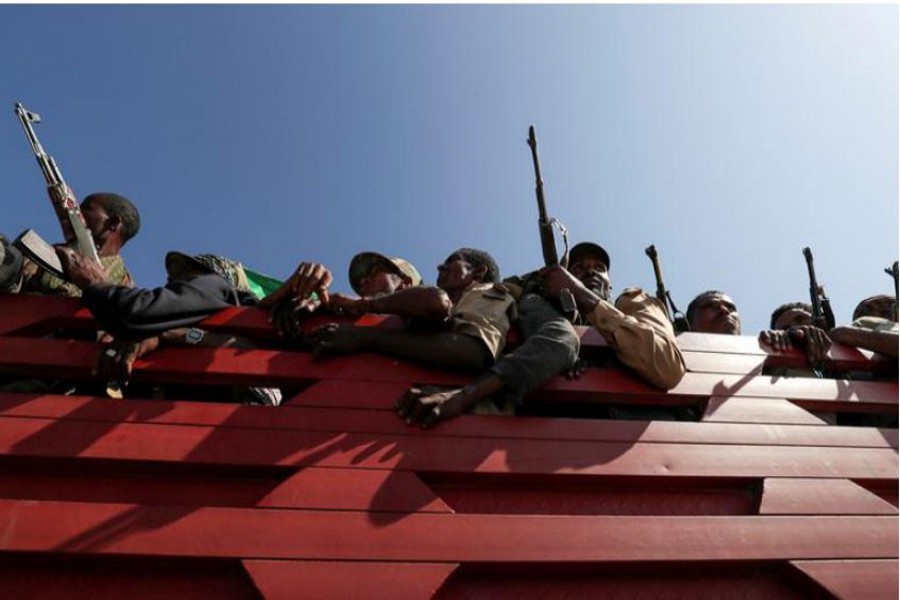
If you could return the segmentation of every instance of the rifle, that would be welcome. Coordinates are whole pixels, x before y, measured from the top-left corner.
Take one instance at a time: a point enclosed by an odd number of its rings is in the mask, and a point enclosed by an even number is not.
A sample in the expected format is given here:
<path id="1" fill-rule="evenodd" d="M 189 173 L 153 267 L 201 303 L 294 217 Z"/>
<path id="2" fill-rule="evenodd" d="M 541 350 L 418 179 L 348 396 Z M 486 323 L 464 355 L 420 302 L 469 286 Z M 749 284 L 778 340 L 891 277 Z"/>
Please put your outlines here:
<path id="1" fill-rule="evenodd" d="M 834 328 L 835 324 L 835 320 L 833 312 L 831 308 L 830 301 L 820 290 L 816 277 L 813 261 L 813 256 L 810 247 L 804 247 L 802 251 L 806 261 L 808 270 L 810 285 L 809 293 L 813 312 L 812 316 L 813 320 L 813 325 L 821 329 L 828 331 Z"/>
<path id="2" fill-rule="evenodd" d="M 688 322 L 684 314 L 678 310 L 672 299 L 670 292 L 666 288 L 663 279 L 662 273 L 657 251 L 654 245 L 651 245 L 645 249 L 645 252 L 650 259 L 652 264 L 656 281 L 656 296 L 664 306 L 664 308 L 668 305 L 671 311 L 671 318 L 676 334 L 690 330 Z"/>
<path id="3" fill-rule="evenodd" d="M 567 269 L 568 263 L 568 241 L 567 230 L 556 218 L 549 218 L 547 213 L 543 188 L 543 181 L 537 147 L 537 141 L 533 124 L 529 129 L 529 136 L 527 142 L 531 149 L 536 181 L 535 191 L 537 199 L 539 216 L 538 223 L 542 250 L 545 266 L 560 265 Z M 559 298 L 561 308 L 566 315 L 574 316 L 577 312 L 577 307 L 573 296 L 570 290 L 564 288 Z M 559 260 L 553 230 L 554 224 L 560 229 L 564 241 L 565 249 L 562 261 Z"/>
<path id="4" fill-rule="evenodd" d="M 900 307 L 900 285 L 898 285 L 898 268 L 898 261 L 894 261 L 892 267 L 886 268 L 885 267 L 884 272 L 891 276 L 894 282 L 895 294 L 894 317 L 897 318 L 898 310 Z"/>
<path id="5" fill-rule="evenodd" d="M 31 124 L 41 122 L 41 115 L 29 111 L 20 103 L 16 103 L 14 110 L 20 121 L 47 183 L 49 196 L 64 235 L 66 244 L 102 267 L 98 252 L 90 231 L 87 226 L 74 193 L 66 183 L 56 162 L 42 147 Z M 38 260 L 39 264 L 52 271 L 62 272 L 54 250 L 36 234 L 32 230 L 28 230 L 17 240 L 27 253 Z"/>

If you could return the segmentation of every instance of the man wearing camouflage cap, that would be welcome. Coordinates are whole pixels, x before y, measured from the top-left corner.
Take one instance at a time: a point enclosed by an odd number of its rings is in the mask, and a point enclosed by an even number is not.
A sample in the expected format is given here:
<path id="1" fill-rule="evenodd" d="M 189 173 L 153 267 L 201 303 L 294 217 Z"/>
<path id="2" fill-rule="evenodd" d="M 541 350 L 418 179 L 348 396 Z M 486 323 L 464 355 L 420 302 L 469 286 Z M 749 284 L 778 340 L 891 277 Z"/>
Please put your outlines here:
<path id="1" fill-rule="evenodd" d="M 417 269 L 409 262 L 401 258 L 387 256 L 367 250 L 356 255 L 351 259 L 348 276 L 352 287 L 360 297 L 353 297 L 338 293 L 332 294 L 329 289 L 334 279 L 331 271 L 321 263 L 302 262 L 291 276 L 276 290 L 266 296 L 260 303 L 261 308 L 272 309 L 270 320 L 281 335 L 292 338 L 301 336 L 303 319 L 321 306 L 339 315 L 360 315 L 365 313 L 368 306 L 367 298 L 389 295 L 403 289 L 422 285 L 422 279 Z"/>
<path id="2" fill-rule="evenodd" d="M 211 314 L 232 306 L 255 306 L 258 301 L 242 264 L 224 257 L 208 254 L 191 256 L 178 252 L 169 252 L 165 259 L 168 280 L 165 286 L 152 289 L 132 288 L 106 283 L 96 266 L 70 250 L 58 250 L 62 263 L 71 280 L 83 290 L 82 300 L 105 330 L 114 336 L 98 357 L 97 373 L 102 378 L 114 381 L 127 381 L 135 360 L 154 350 L 160 345 L 200 345 L 208 347 L 253 347 L 247 340 L 234 336 L 211 333 L 192 327 Z M 281 400 L 281 393 L 276 388 L 246 388 L 251 402 L 276 406 Z"/>
<path id="3" fill-rule="evenodd" d="M 242 264 L 225 258 L 207 254 L 192 257 L 178 252 L 170 252 L 166 257 L 166 268 L 169 276 L 166 285 L 155 289 L 131 288 L 107 283 L 97 267 L 72 250 L 59 248 L 60 259 L 70 278 L 83 292 L 83 301 L 104 329 L 116 336 L 129 336 L 158 333 L 172 328 L 189 326 L 226 307 L 242 305 L 256 305 L 257 299 L 250 290 Z"/>

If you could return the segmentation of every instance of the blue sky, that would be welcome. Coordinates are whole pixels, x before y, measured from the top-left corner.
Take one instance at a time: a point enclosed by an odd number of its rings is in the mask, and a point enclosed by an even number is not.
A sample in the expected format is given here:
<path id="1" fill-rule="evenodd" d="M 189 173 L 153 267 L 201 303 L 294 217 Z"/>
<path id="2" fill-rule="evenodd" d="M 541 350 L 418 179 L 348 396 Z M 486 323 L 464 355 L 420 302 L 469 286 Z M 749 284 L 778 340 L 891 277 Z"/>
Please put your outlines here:
<path id="1" fill-rule="evenodd" d="M 682 310 L 699 291 L 718 287 L 736 298 L 747 335 L 761 330 L 778 303 L 809 299 L 802 246 L 813 247 L 820 283 L 825 284 L 840 322 L 846 322 L 860 297 L 894 291 L 883 271 L 898 255 L 898 8 L 890 5 L 862 6 L 609 6 L 5 6 L 0 7 L 1 96 L 9 111 L 0 121 L 2 232 L 12 237 L 30 226 L 52 241 L 60 237 L 38 170 L 11 107 L 18 100 L 45 118 L 37 131 L 79 196 L 102 189 L 124 193 L 140 205 L 144 229 L 123 253 L 139 285 L 154 286 L 164 282 L 163 256 L 170 249 L 224 254 L 275 276 L 287 276 L 300 260 L 322 261 L 335 271 L 337 291 L 348 291 L 347 264 L 356 251 L 373 250 L 409 258 L 432 283 L 435 265 L 457 246 L 479 246 L 494 254 L 506 275 L 540 266 L 533 173 L 526 138 L 528 124 L 537 125 L 549 209 L 569 227 L 573 241 L 597 240 L 610 251 L 614 293 L 628 286 L 654 287 L 644 248 L 654 242 L 661 254 L 666 282 Z"/>

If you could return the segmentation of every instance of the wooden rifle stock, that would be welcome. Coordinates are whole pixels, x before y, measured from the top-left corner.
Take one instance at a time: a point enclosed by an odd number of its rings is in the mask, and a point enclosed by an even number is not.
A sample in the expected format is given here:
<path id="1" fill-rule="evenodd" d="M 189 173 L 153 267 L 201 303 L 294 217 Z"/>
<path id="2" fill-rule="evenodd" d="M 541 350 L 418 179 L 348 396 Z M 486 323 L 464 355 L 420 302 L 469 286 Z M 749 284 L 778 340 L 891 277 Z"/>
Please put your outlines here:
<path id="1" fill-rule="evenodd" d="M 542 250 L 545 266 L 560 265 L 567 269 L 568 263 L 568 247 L 561 262 L 559 259 L 553 232 L 553 225 L 556 221 L 548 217 L 545 201 L 542 176 L 534 125 L 529 128 L 529 134 L 527 142 L 531 150 L 536 180 L 535 194 L 537 198 L 539 217 L 538 221 Z M 577 312 L 577 306 L 570 290 L 564 289 L 559 298 L 561 308 L 567 316 L 574 316 Z M 565 237 L 565 229 L 562 233 Z"/>
<path id="2" fill-rule="evenodd" d="M 895 295 L 894 315 L 894 319 L 897 320 L 898 312 L 900 309 L 900 285 L 898 285 L 898 281 L 900 281 L 900 273 L 898 273 L 898 261 L 894 261 L 892 267 L 886 268 L 884 270 L 888 275 L 892 277 L 894 283 Z"/>
<path id="3" fill-rule="evenodd" d="M 672 299 L 670 292 L 666 288 L 664 282 L 660 263 L 657 251 L 655 245 L 651 245 L 645 249 L 645 252 L 650 259 L 653 267 L 656 284 L 656 296 L 662 304 L 673 324 L 676 334 L 690 330 L 689 324 L 684 314 L 678 310 Z"/>
<path id="4" fill-rule="evenodd" d="M 830 304 L 830 300 L 820 291 L 815 272 L 813 256 L 810 247 L 804 247 L 802 251 L 807 265 L 810 285 L 809 290 L 811 304 L 813 311 L 812 317 L 814 326 L 828 331 L 834 328 L 835 324 L 834 316 Z"/>
<path id="5" fill-rule="evenodd" d="M 41 123 L 40 115 L 27 110 L 21 103 L 16 103 L 14 110 L 22 125 L 30 145 L 45 178 L 50 199 L 63 232 L 66 244 L 102 267 L 99 255 L 91 233 L 87 226 L 74 193 L 66 183 L 58 166 L 52 156 L 45 152 L 38 139 L 31 123 Z"/>

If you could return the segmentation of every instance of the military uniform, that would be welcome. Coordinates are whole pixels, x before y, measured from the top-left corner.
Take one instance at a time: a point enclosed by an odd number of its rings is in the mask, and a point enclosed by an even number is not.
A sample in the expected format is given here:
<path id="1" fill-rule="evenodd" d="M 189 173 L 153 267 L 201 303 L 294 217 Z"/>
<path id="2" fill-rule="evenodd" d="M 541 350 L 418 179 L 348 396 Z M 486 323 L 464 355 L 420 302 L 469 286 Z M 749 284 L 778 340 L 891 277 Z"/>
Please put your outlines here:
<path id="1" fill-rule="evenodd" d="M 24 293 L 65 296 L 70 297 L 82 297 L 82 291 L 77 286 L 58 277 L 41 268 L 34 262 L 26 258 L 23 262 L 22 273 L 22 282 L 19 292 Z M 134 287 L 133 279 L 126 267 L 123 259 L 118 255 L 101 257 L 101 262 L 107 277 L 108 282 L 116 286 Z"/>
<path id="2" fill-rule="evenodd" d="M 511 353 L 501 357 L 491 369 L 505 384 L 508 393 L 496 400 L 495 408 L 479 405 L 479 414 L 510 413 L 521 403 L 524 396 L 552 377 L 575 366 L 580 350 L 580 339 L 571 322 L 561 314 L 553 304 L 541 296 L 542 287 L 535 273 L 508 279 L 504 282 L 516 293 L 520 294 L 518 303 L 519 319 L 518 324 L 524 342 Z M 675 333 L 660 302 L 637 288 L 628 288 L 617 299 L 615 306 L 603 300 L 584 318 L 604 336 L 619 361 L 656 386 L 669 389 L 679 382 L 685 371 L 683 358 L 675 340 Z"/>
<path id="3" fill-rule="evenodd" d="M 511 324 L 517 317 L 516 302 L 509 290 L 501 284 L 474 282 L 467 288 L 458 302 L 452 308 L 450 317 L 453 332 L 475 338 L 483 342 L 491 356 L 496 359 L 503 350 Z"/>
<path id="4" fill-rule="evenodd" d="M 601 300 L 592 312 L 585 317 L 589 323 L 603 335 L 609 345 L 616 353 L 617 359 L 655 386 L 665 389 L 671 389 L 680 381 L 686 370 L 682 354 L 675 340 L 675 333 L 662 304 L 656 297 L 648 295 L 639 288 L 626 288 L 618 298 L 614 306 Z"/>

